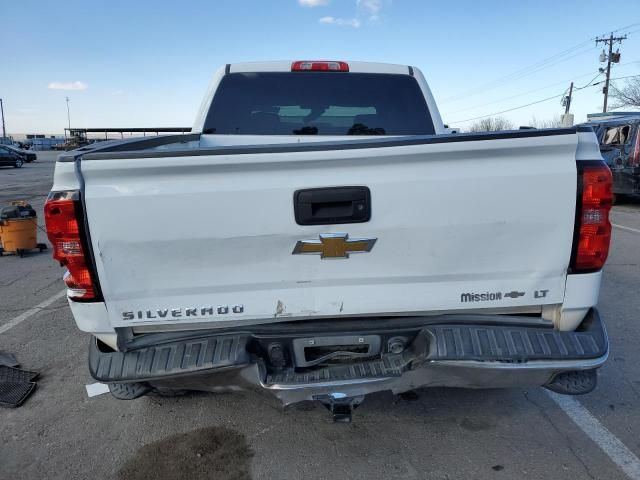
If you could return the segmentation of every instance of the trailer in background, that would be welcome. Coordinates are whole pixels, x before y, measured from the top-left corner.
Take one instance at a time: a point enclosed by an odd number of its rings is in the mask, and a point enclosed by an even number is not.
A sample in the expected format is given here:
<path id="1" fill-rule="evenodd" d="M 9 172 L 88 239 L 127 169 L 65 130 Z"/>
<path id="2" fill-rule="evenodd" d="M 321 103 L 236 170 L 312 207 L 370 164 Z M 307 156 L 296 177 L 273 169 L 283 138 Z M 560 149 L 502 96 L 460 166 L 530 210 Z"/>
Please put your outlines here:
<path id="1" fill-rule="evenodd" d="M 33 137 L 35 138 L 28 139 L 27 143 L 31 145 L 29 149 L 37 151 L 50 150 L 55 149 L 56 145 L 60 145 L 65 143 L 65 139 L 62 137 Z"/>

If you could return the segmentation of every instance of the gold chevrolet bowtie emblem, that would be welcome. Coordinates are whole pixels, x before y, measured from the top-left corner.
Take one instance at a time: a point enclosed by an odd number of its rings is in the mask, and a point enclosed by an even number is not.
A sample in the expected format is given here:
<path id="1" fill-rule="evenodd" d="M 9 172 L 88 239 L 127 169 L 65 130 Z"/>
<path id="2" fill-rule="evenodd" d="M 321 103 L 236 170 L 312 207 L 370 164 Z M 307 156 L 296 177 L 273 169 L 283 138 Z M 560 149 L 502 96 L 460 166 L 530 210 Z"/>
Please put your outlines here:
<path id="1" fill-rule="evenodd" d="M 367 238 L 349 239 L 348 234 L 343 233 L 337 234 L 319 234 L 319 240 L 305 240 L 297 242 L 292 254 L 320 254 L 321 259 L 332 258 L 349 258 L 349 253 L 362 253 L 371 251 L 377 239 L 373 238 Z"/>

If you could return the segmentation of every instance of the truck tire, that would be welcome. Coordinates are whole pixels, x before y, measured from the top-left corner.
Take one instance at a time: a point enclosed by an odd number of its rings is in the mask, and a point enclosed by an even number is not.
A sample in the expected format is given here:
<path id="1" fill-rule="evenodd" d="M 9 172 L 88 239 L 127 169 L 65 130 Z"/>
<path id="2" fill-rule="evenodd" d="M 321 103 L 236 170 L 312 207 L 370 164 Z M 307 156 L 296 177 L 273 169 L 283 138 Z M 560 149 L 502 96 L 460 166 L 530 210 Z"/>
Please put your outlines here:
<path id="1" fill-rule="evenodd" d="M 115 383 L 109 384 L 109 389 L 111 394 L 116 398 L 122 400 L 132 400 L 140 397 L 148 393 L 151 389 L 147 384 L 139 382 L 141 383 Z"/>

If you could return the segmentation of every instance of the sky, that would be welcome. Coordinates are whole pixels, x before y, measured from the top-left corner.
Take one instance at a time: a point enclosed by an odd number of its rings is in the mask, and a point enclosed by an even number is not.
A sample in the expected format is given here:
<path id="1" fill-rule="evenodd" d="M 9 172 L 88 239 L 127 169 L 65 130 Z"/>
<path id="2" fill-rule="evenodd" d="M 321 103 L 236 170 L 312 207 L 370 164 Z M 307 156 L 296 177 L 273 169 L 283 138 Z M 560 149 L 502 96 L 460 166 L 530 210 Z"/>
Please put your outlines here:
<path id="1" fill-rule="evenodd" d="M 478 118 L 556 96 L 549 100 L 500 114 L 517 126 L 551 119 L 564 112 L 560 98 L 572 80 L 581 88 L 598 75 L 600 46 L 593 39 L 612 31 L 629 36 L 620 46 L 621 61 L 612 68 L 612 79 L 640 74 L 640 0 L 563 0 L 526 2 L 457 0 L 449 2 L 425 0 L 272 0 L 90 1 L 0 0 L 0 43 L 3 47 L 0 64 L 0 96 L 3 100 L 7 133 L 62 133 L 67 124 L 66 96 L 70 99 L 71 125 L 77 127 L 162 127 L 191 126 L 211 76 L 218 66 L 239 61 L 317 59 L 374 61 L 414 65 L 423 71 L 447 124 L 465 128 Z M 584 121 L 587 113 L 602 111 L 601 84 L 576 91 L 571 108 L 577 122 Z"/>

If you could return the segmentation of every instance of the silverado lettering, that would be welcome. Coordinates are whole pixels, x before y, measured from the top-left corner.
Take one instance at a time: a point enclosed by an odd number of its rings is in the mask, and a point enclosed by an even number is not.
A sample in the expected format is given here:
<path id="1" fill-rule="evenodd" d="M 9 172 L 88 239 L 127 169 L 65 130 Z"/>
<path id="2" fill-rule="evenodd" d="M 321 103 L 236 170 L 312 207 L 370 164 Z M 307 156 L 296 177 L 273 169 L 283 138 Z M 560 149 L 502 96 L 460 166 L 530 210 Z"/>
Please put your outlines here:
<path id="1" fill-rule="evenodd" d="M 188 317 L 202 317 L 213 316 L 214 312 L 220 315 L 228 314 L 230 310 L 234 313 L 243 313 L 244 309 L 244 305 L 233 305 L 232 307 L 226 306 L 194 308 L 182 308 L 150 310 L 126 311 L 122 313 L 122 320 L 127 321 L 131 321 L 137 319 L 175 318 Z"/>

